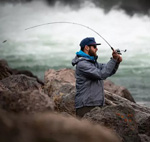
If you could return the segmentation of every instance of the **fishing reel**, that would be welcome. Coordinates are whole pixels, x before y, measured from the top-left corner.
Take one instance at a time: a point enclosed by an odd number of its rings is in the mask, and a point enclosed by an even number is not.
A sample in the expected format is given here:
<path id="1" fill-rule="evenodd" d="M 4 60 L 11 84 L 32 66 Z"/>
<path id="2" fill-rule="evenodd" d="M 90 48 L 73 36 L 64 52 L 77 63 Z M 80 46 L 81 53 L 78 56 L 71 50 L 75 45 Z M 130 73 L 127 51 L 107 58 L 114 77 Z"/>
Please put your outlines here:
<path id="1" fill-rule="evenodd" d="M 122 52 L 126 52 L 128 50 L 124 49 L 126 50 L 122 50 L 118 49 L 114 50 L 114 48 L 110 46 L 112 50 L 112 51 L 116 51 L 119 55 L 122 55 L 121 51 Z"/>
<path id="2" fill-rule="evenodd" d="M 122 52 L 126 52 L 127 50 L 126 49 L 124 50 L 117 49 L 115 51 L 120 55 L 122 55 L 121 51 Z"/>
<path id="3" fill-rule="evenodd" d="M 126 52 L 127 50 L 128 49 L 123 50 L 117 49 L 115 51 L 120 55 L 122 55 L 121 51 L 122 52 Z"/>
<path id="4" fill-rule="evenodd" d="M 126 49 L 124 50 L 117 49 L 115 50 L 113 49 L 115 48 L 111 47 L 112 50 L 117 52 L 119 55 L 122 55 L 121 51 L 122 52 L 126 52 L 127 50 Z"/>

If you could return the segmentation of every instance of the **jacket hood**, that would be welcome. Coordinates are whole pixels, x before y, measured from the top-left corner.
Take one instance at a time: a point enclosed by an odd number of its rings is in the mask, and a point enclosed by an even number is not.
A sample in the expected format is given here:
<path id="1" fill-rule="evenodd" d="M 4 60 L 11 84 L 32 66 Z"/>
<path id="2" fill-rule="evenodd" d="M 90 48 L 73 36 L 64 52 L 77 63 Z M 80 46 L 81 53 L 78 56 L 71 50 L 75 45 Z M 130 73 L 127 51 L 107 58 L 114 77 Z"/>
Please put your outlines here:
<path id="1" fill-rule="evenodd" d="M 76 55 L 74 59 L 72 61 L 72 65 L 75 66 L 79 61 L 84 60 L 83 57 L 79 57 Z"/>

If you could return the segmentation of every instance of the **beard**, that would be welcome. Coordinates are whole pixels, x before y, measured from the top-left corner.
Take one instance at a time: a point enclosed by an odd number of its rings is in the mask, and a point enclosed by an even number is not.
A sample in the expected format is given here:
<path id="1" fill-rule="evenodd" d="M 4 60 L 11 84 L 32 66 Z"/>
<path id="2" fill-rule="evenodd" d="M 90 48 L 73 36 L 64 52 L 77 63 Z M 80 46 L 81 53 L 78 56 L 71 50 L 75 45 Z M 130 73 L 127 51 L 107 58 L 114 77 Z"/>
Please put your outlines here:
<path id="1" fill-rule="evenodd" d="M 88 53 L 90 56 L 95 56 L 96 57 L 97 56 L 96 51 L 95 53 L 92 49 L 91 51 L 91 47 Z"/>

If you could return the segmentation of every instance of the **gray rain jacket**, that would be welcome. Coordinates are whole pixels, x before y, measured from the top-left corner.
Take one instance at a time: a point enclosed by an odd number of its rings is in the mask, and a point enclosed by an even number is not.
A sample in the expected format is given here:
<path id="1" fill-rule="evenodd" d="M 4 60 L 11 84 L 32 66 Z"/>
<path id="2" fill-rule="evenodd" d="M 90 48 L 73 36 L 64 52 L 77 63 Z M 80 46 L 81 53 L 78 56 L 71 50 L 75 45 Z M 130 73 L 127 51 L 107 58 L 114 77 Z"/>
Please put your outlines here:
<path id="1" fill-rule="evenodd" d="M 107 64 L 102 64 L 84 57 L 80 57 L 76 56 L 72 61 L 72 66 L 76 65 L 76 91 L 75 102 L 75 106 L 76 108 L 80 108 L 84 106 L 103 106 L 104 102 L 104 89 L 103 80 L 112 75 L 117 71 L 119 65 L 115 59 L 111 59 Z"/>

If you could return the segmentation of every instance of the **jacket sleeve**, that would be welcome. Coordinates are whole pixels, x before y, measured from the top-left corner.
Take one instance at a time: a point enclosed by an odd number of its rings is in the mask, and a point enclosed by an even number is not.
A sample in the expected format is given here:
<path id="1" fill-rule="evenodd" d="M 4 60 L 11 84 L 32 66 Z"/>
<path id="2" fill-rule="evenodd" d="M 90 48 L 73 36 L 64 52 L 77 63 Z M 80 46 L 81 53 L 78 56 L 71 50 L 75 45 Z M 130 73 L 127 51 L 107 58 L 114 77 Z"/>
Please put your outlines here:
<path id="1" fill-rule="evenodd" d="M 106 64 L 98 64 L 98 67 L 97 67 L 92 63 L 88 61 L 85 61 L 85 60 L 78 63 L 77 70 L 83 75 L 88 78 L 96 80 L 103 80 L 115 73 L 118 67 L 117 65 L 117 61 L 113 59 L 112 59 Z"/>
<path id="2" fill-rule="evenodd" d="M 111 59 L 107 64 L 103 64 L 99 63 L 99 68 L 102 70 L 104 70 L 104 73 L 106 69 L 107 71 L 107 67 L 111 65 L 108 65 L 113 63 L 111 62 L 115 62 L 115 64 L 116 65 L 112 66 L 112 70 L 110 74 L 110 76 L 114 74 L 115 74 L 118 69 L 120 63 L 118 63 L 115 59 L 111 58 Z"/>

